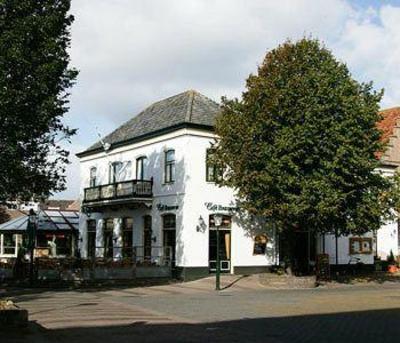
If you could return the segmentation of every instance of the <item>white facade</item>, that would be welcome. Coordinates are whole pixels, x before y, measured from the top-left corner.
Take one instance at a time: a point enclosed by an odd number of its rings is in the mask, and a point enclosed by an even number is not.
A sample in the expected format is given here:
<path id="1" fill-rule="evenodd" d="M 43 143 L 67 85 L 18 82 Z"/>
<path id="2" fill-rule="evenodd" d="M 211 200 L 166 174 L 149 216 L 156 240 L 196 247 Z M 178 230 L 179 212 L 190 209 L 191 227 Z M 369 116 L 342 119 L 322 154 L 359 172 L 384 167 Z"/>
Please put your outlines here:
<path id="1" fill-rule="evenodd" d="M 122 181 L 136 179 L 136 160 L 141 157 L 146 157 L 144 168 L 144 179 L 153 179 L 153 199 L 144 203 L 136 208 L 123 204 L 107 207 L 92 212 L 88 215 L 82 213 L 80 221 L 80 232 L 82 239 L 79 247 L 83 258 L 88 257 L 88 245 L 87 220 L 97 220 L 96 245 L 102 246 L 102 231 L 105 219 L 114 218 L 114 243 L 121 239 L 121 230 L 117 222 L 123 218 L 133 218 L 133 246 L 144 248 L 144 215 L 150 215 L 152 222 L 152 246 L 157 247 L 163 246 L 163 215 L 172 213 L 176 215 L 176 266 L 183 268 L 201 268 L 208 271 L 210 265 L 209 256 L 209 216 L 216 212 L 231 215 L 229 207 L 235 207 L 235 198 L 232 189 L 218 187 L 214 183 L 206 181 L 206 153 L 214 139 L 214 135 L 207 131 L 192 129 L 181 129 L 170 133 L 109 151 L 86 156 L 81 158 L 81 198 L 84 198 L 84 189 L 90 186 L 90 170 L 96 167 L 96 185 L 109 184 L 110 164 L 117 161 L 123 163 L 121 172 L 117 181 Z M 230 262 L 222 267 L 233 273 L 237 267 L 262 267 L 277 264 L 277 256 L 274 246 L 274 232 L 266 232 L 264 225 L 242 225 L 237 217 L 232 216 L 230 235 L 225 243 L 231 246 L 228 253 Z M 175 182 L 165 184 L 165 152 L 169 150 L 175 150 Z M 268 240 L 265 254 L 254 255 L 254 236 L 266 233 Z M 118 252 L 114 248 L 113 256 L 118 259 Z M 101 257 L 102 251 L 96 250 L 97 257 Z"/>
<path id="2" fill-rule="evenodd" d="M 336 264 L 343 265 L 355 263 L 358 261 L 365 264 L 373 264 L 375 256 L 385 261 L 392 251 L 395 256 L 400 256 L 400 251 L 399 246 L 400 242 L 399 238 L 400 236 L 398 224 L 398 219 L 385 223 L 376 233 L 370 232 L 359 238 L 367 238 L 372 242 L 370 252 L 354 253 L 350 247 L 352 239 L 356 236 L 339 236 L 336 243 L 335 235 L 330 235 L 320 236 L 317 241 L 317 249 L 319 253 L 324 253 L 329 254 L 329 259 L 331 264 Z M 396 168 L 395 166 L 383 166 L 376 171 L 387 177 L 390 177 L 394 175 Z"/>
<path id="3" fill-rule="evenodd" d="M 276 233 L 266 227 L 261 221 L 246 217 L 241 211 L 235 211 L 237 206 L 234 191 L 207 181 L 206 154 L 216 138 L 213 132 L 214 119 L 220 109 L 218 105 L 195 91 L 188 91 L 155 103 L 105 138 L 102 149 L 99 143 L 79 155 L 81 164 L 81 185 L 82 213 L 80 219 L 80 251 L 83 258 L 111 258 L 117 262 L 135 255 L 136 261 L 151 264 L 163 264 L 169 257 L 169 263 L 181 269 L 185 273 L 190 270 L 197 270 L 199 276 L 215 269 L 216 243 L 217 236 L 212 215 L 219 212 L 225 215 L 219 241 L 223 252 L 221 266 L 226 272 L 239 273 L 265 270 L 269 266 L 279 264 L 278 247 L 282 248 L 282 259 L 284 259 L 286 242 L 283 237 L 279 243 Z M 376 235 L 369 233 L 361 237 L 337 237 L 327 235 L 316 238 L 316 252 L 329 254 L 330 263 L 344 265 L 357 261 L 372 265 L 375 254 L 384 259 L 391 253 L 399 255 L 399 234 L 396 222 L 386 223 Z M 398 152 L 399 139 L 391 143 L 391 147 L 381 159 L 383 166 L 377 171 L 389 176 L 393 174 L 400 162 L 394 154 Z M 298 245 L 295 250 L 301 250 L 299 254 L 307 258 L 307 269 L 313 257 L 311 253 L 310 233 L 298 232 Z M 174 182 L 168 182 L 167 177 L 174 174 Z M 173 169 L 167 162 L 169 158 L 173 158 Z M 127 248 L 132 249 L 132 255 L 126 253 Z M 299 264 L 305 262 L 299 258 Z"/>

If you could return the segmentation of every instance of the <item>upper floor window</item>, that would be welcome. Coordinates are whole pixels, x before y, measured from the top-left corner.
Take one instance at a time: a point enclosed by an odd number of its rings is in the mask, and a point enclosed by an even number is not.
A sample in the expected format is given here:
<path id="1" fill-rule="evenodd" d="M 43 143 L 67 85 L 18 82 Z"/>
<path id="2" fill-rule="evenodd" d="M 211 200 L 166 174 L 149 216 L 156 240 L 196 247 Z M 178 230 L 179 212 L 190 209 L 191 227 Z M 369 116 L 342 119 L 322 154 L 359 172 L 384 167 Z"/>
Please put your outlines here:
<path id="1" fill-rule="evenodd" d="M 136 159 L 136 179 L 139 180 L 144 180 L 145 176 L 144 170 L 146 159 L 145 155 Z"/>
<path id="2" fill-rule="evenodd" d="M 95 187 L 97 183 L 96 176 L 97 172 L 97 168 L 96 167 L 92 167 L 91 169 L 90 167 L 90 187 Z"/>
<path id="3" fill-rule="evenodd" d="M 113 183 L 121 181 L 120 180 L 120 176 L 122 168 L 122 162 L 116 161 L 118 162 L 113 162 L 110 164 L 109 175 L 109 183 Z"/>
<path id="4" fill-rule="evenodd" d="M 215 151 L 211 148 L 208 148 L 206 152 L 206 181 L 209 182 L 215 182 L 221 180 L 223 176 L 223 169 L 220 167 L 216 166 L 216 165 L 212 160 L 213 151 Z"/>
<path id="5" fill-rule="evenodd" d="M 175 151 L 173 150 L 169 150 L 165 152 L 165 171 L 164 182 L 167 183 L 171 183 L 175 181 Z"/>

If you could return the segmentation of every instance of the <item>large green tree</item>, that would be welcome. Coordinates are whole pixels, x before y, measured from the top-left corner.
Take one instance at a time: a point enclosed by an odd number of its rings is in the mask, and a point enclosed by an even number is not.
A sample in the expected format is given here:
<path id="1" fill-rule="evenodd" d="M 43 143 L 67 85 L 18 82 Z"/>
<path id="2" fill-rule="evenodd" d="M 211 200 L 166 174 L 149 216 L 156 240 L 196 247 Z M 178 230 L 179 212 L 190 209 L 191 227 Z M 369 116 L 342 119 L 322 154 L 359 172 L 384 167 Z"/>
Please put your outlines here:
<path id="1" fill-rule="evenodd" d="M 68 153 L 63 146 L 63 142 L 76 132 L 63 123 L 63 117 L 68 109 L 68 90 L 72 85 L 77 75 L 77 71 L 68 67 L 70 60 L 67 50 L 70 44 L 70 26 L 73 21 L 73 16 L 69 14 L 71 0 L 0 0 L 0 200 L 18 197 L 26 198 L 34 196 L 45 197 L 56 191 L 64 189 L 65 181 L 65 165 L 68 161 Z"/>
<path id="2" fill-rule="evenodd" d="M 391 183 L 376 171 L 379 164 L 376 153 L 384 149 L 376 123 L 380 120 L 379 105 L 382 93 L 374 91 L 371 83 L 363 84 L 354 80 L 345 64 L 341 63 L 317 40 L 304 38 L 296 42 L 288 41 L 267 54 L 256 75 L 249 75 L 242 99 L 223 99 L 222 112 L 216 122 L 216 132 L 220 139 L 216 145 L 215 162 L 226 167 L 226 176 L 220 183 L 236 189 L 243 209 L 268 219 L 281 231 L 290 232 L 300 228 L 317 232 L 327 232 L 339 234 L 358 234 L 378 229 L 389 213 L 389 207 L 385 195 Z"/>

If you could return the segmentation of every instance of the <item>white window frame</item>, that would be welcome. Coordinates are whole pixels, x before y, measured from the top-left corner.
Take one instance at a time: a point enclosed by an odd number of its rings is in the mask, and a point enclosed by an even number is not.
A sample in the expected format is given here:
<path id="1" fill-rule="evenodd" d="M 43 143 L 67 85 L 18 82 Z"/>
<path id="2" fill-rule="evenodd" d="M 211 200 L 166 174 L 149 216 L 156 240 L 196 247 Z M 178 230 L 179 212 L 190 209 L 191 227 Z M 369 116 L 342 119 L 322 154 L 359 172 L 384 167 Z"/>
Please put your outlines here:
<path id="1" fill-rule="evenodd" d="M 18 246 L 21 241 L 22 243 L 22 236 L 19 234 L 14 234 L 16 235 L 15 248 L 15 253 L 13 254 L 5 254 L 4 251 L 4 233 L 1 233 L 0 236 L 0 256 L 3 257 L 17 257 L 18 251 Z"/>

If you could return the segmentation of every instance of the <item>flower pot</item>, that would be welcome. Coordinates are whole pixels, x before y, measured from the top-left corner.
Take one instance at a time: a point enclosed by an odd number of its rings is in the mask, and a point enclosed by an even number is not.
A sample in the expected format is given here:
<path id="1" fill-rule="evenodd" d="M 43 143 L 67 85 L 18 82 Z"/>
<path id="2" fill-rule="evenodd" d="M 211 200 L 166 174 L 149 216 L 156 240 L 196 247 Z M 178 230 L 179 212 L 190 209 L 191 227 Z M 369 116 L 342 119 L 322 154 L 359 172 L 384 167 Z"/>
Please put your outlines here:
<path id="1" fill-rule="evenodd" d="M 399 269 L 397 266 L 398 265 L 389 265 L 388 268 L 388 272 L 391 273 L 397 273 Z"/>

